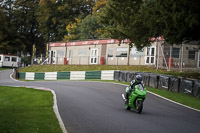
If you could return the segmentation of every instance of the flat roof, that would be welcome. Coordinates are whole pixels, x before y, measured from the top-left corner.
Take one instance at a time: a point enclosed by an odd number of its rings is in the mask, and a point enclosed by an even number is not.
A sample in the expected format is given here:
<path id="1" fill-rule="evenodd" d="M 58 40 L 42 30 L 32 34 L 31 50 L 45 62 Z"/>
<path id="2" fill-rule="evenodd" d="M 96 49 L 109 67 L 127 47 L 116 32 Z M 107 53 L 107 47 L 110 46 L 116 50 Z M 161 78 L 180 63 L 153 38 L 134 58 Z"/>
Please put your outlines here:
<path id="1" fill-rule="evenodd" d="M 115 39 L 105 39 L 103 40 L 92 40 L 80 41 L 64 42 L 50 42 L 49 45 L 51 47 L 62 47 L 71 46 L 75 46 L 90 45 L 94 45 L 109 44 L 115 44 L 119 43 L 119 40 Z M 126 39 L 127 40 L 122 40 L 122 43 L 129 43 L 130 41 Z"/>

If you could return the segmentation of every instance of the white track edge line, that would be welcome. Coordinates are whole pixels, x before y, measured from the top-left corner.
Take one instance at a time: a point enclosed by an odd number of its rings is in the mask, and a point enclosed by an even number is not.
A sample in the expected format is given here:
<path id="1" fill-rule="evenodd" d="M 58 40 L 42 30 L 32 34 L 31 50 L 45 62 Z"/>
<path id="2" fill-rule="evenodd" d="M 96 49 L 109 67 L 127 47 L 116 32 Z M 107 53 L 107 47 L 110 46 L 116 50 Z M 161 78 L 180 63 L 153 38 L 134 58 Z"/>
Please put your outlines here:
<path id="1" fill-rule="evenodd" d="M 54 99 L 54 107 L 53 105 L 54 111 L 59 122 L 59 124 L 63 132 L 64 133 L 68 133 L 66 129 L 62 119 L 59 112 L 57 104 L 57 100 L 55 91 L 54 91 L 50 89 L 52 93 L 54 96 L 53 95 Z"/>
<path id="2" fill-rule="evenodd" d="M 17 82 L 23 82 L 25 81 L 20 81 L 15 79 L 12 77 L 13 73 L 10 74 L 10 79 L 11 79 Z"/>

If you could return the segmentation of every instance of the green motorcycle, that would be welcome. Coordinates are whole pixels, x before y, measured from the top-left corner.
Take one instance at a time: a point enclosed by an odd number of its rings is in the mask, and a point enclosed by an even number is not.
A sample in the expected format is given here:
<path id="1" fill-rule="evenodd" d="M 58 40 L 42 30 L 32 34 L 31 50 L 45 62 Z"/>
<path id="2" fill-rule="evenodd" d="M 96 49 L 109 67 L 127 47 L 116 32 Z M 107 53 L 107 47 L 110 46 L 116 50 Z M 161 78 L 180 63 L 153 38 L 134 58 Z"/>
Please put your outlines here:
<path id="1" fill-rule="evenodd" d="M 135 85 L 135 89 L 132 91 L 130 92 L 129 90 L 131 89 L 128 87 L 126 88 L 126 92 L 130 93 L 129 96 L 129 100 L 130 101 L 126 102 L 125 94 L 122 94 L 122 97 L 125 103 L 125 107 L 128 111 L 129 110 L 131 109 L 136 110 L 137 113 L 141 113 L 143 108 L 143 103 L 146 97 L 147 92 L 145 86 L 144 88 L 143 84 L 137 84 L 139 85 Z"/>

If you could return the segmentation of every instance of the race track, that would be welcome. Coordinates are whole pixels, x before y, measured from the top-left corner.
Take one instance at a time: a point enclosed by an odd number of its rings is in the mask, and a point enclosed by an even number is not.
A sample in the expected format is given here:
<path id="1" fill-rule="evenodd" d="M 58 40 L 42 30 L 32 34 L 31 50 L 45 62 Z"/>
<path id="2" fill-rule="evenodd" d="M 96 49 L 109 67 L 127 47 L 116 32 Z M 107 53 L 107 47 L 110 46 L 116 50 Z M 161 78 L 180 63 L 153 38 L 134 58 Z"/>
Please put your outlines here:
<path id="1" fill-rule="evenodd" d="M 67 129 L 68 133 L 195 133 L 200 132 L 200 112 L 192 110 L 170 102 L 148 93 L 145 101 L 143 110 L 142 114 L 138 114 L 133 111 L 128 111 L 124 109 L 124 104 L 121 97 L 121 93 L 124 93 L 125 89 L 124 85 L 110 83 L 83 81 L 31 81 L 27 82 L 21 81 L 15 81 L 10 78 L 11 70 L 0 71 L 0 85 L 3 86 L 33 86 L 44 87 L 49 88 L 54 90 L 57 96 L 58 108 L 66 129 Z"/>

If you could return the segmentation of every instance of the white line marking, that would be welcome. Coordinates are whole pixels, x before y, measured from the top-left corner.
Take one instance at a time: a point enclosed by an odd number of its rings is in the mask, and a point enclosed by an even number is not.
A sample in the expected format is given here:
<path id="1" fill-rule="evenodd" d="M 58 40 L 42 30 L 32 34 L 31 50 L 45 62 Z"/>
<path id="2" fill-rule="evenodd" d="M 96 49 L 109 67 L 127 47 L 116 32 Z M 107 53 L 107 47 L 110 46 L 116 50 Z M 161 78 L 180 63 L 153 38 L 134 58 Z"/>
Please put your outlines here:
<path id="1" fill-rule="evenodd" d="M 152 94 L 156 96 L 171 102 L 185 107 L 196 111 L 200 112 L 200 110 L 193 108 L 188 106 L 174 101 L 161 96 L 152 92 L 148 91 L 147 92 Z"/>
<path id="2" fill-rule="evenodd" d="M 11 79 L 17 82 L 23 82 L 25 81 L 20 81 L 13 78 L 12 75 L 14 73 L 10 74 L 10 79 Z"/>

